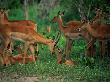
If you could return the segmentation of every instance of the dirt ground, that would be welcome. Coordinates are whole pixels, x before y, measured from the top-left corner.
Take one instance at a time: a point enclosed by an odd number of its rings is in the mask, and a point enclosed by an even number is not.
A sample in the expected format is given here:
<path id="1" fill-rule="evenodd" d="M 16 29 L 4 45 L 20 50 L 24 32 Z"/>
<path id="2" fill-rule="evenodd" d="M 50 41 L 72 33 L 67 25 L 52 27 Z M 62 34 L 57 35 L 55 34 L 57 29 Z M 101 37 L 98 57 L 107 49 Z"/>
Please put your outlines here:
<path id="1" fill-rule="evenodd" d="M 22 76 L 15 74 L 9 74 L 11 75 L 0 73 L 0 82 L 40 82 L 37 76 Z"/>

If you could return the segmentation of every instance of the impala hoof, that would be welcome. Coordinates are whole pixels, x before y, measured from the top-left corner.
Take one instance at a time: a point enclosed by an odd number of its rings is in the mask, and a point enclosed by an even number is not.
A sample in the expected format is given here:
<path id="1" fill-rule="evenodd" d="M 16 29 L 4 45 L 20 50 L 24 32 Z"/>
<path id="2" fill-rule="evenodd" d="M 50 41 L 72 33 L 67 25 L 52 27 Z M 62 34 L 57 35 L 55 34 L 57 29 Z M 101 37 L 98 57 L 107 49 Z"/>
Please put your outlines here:
<path id="1" fill-rule="evenodd" d="M 70 60 L 66 60 L 65 63 L 67 65 L 75 65 L 75 61 Z"/>
<path id="2" fill-rule="evenodd" d="M 59 64 L 62 64 L 62 60 L 60 60 L 56 62 Z"/>

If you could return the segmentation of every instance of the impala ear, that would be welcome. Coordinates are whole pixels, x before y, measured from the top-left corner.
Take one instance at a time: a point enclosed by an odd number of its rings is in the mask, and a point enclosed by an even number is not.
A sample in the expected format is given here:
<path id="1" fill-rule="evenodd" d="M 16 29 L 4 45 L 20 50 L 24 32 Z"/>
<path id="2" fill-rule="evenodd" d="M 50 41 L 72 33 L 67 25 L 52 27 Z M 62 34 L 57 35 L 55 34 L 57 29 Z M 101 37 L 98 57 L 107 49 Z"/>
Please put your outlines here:
<path id="1" fill-rule="evenodd" d="M 65 11 L 65 10 L 61 13 L 64 15 Z"/>
<path id="2" fill-rule="evenodd" d="M 6 14 L 11 10 L 8 9 L 3 12 Z"/>
<path id="3" fill-rule="evenodd" d="M 6 11 L 6 9 L 5 8 L 1 8 L 0 11 L 1 13 L 5 13 Z"/>
<path id="4" fill-rule="evenodd" d="M 58 15 L 60 15 L 60 11 L 59 10 Z"/>
<path id="5" fill-rule="evenodd" d="M 6 12 L 9 10 L 5 8 L 4 9 L 3 7 L 3 11 Z"/>
<path id="6" fill-rule="evenodd" d="M 3 15 L 4 11 L 2 8 L 0 11 Z"/>
<path id="7" fill-rule="evenodd" d="M 58 11 L 58 15 L 62 14 L 60 13 L 62 12 Z"/>

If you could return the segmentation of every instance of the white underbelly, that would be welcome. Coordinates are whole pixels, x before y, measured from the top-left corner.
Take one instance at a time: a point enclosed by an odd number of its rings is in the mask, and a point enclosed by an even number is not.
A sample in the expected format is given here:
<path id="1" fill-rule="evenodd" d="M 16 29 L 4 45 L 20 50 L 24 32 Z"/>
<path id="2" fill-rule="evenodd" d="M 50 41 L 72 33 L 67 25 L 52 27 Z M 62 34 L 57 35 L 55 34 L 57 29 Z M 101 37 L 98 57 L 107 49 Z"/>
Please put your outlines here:
<path id="1" fill-rule="evenodd" d="M 81 38 L 80 34 L 82 33 L 65 33 L 65 36 L 71 38 L 69 39 L 74 39 L 72 40 L 77 39 Z"/>
<path id="2" fill-rule="evenodd" d="M 22 41 L 22 42 L 31 41 L 33 40 L 32 36 L 29 36 L 28 34 L 16 32 L 11 32 L 11 37 L 12 39 Z"/>

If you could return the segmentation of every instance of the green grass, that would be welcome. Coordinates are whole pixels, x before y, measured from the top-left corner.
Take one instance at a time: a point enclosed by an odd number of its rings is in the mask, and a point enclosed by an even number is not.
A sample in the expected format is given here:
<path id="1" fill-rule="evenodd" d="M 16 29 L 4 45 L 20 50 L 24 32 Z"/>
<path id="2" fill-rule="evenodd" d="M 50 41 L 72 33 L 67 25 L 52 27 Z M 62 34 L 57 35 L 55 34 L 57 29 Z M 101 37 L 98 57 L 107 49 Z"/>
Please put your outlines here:
<path id="1" fill-rule="evenodd" d="M 6 67 L 0 67 L 0 72 L 8 75 L 8 77 L 12 75 L 17 73 L 20 76 L 37 76 L 39 78 L 40 82 L 109 82 L 110 80 L 110 67 L 109 58 L 105 58 L 105 61 L 103 62 L 98 62 L 102 60 L 94 58 L 93 57 L 94 61 L 94 62 L 91 63 L 87 62 L 93 58 L 91 58 L 88 60 L 84 57 L 84 54 L 77 54 L 77 51 L 76 52 L 75 50 L 77 50 L 77 47 L 75 45 L 74 50 L 74 51 L 73 53 L 72 51 L 71 58 L 77 62 L 77 65 L 75 66 L 67 66 L 63 64 L 60 64 L 62 65 L 56 63 L 56 57 L 55 55 L 51 55 L 47 48 L 45 50 L 41 50 L 40 48 L 39 60 L 36 61 L 36 64 L 32 63 L 27 63 L 29 64 L 23 65 L 17 64 Z M 83 52 L 84 51 L 79 48 L 78 50 L 81 52 L 81 51 Z M 49 52 L 46 52 L 47 51 Z"/>
<path id="2" fill-rule="evenodd" d="M 55 55 L 51 55 L 49 49 L 48 50 L 47 46 L 43 46 L 43 50 L 41 47 L 41 44 L 39 44 L 40 49 L 39 50 L 39 60 L 36 61 L 36 64 L 31 63 L 24 65 L 17 64 L 5 67 L 1 66 L 0 67 L 0 73 L 5 75 L 4 79 L 5 78 L 12 77 L 10 76 L 17 73 L 20 76 L 33 76 L 33 75 L 38 77 L 40 81 L 41 82 L 109 82 L 110 80 L 110 61 L 109 63 L 110 58 L 106 57 L 105 58 L 103 62 L 101 62 L 101 60 L 99 57 L 98 51 L 97 54 L 94 58 L 87 58 L 84 56 L 85 46 L 85 42 L 82 40 L 75 40 L 74 45 L 74 46 L 72 49 L 71 55 L 70 55 L 72 59 L 76 61 L 77 63 L 77 65 L 75 66 L 67 66 L 63 64 L 59 65 L 60 64 L 57 64 L 56 56 Z M 48 24 L 52 26 L 52 32 L 49 34 L 45 32 L 45 27 L 47 26 L 45 21 L 41 21 L 37 20 L 35 16 L 36 16 L 35 13 L 32 13 L 33 10 L 32 7 L 31 7 L 29 12 L 31 17 L 29 18 L 37 23 L 38 23 L 38 32 L 46 37 L 51 37 L 51 38 L 57 34 L 58 29 L 56 24 Z M 24 19 L 23 15 L 23 11 L 20 10 L 22 9 L 18 9 L 14 10 L 10 10 L 13 11 L 9 13 L 10 18 L 11 20 L 16 19 L 20 19 L 18 20 Z M 63 33 L 59 41 L 58 46 L 62 49 L 64 49 L 65 45 L 65 39 L 63 35 Z M 53 16 L 56 15 L 57 11 L 61 10 L 60 9 L 59 7 L 57 8 L 56 6 L 56 9 L 51 10 L 50 13 L 50 18 L 51 20 Z M 8 82 L 12 82 L 11 79 L 7 79 L 10 81 Z M 38 13 L 37 11 L 36 13 Z"/>

